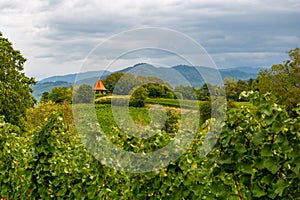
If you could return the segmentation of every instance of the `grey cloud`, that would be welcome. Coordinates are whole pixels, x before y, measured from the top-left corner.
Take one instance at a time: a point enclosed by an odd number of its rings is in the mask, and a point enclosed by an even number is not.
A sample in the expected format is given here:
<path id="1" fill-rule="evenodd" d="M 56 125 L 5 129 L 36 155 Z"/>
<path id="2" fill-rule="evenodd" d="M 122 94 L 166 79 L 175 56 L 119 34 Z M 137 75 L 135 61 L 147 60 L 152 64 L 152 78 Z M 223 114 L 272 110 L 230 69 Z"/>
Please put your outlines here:
<path id="1" fill-rule="evenodd" d="M 56 56 L 55 54 L 39 54 L 35 55 L 35 58 L 52 58 Z"/>
<path id="2" fill-rule="evenodd" d="M 23 38 L 30 44 L 42 51 L 34 57 L 44 60 L 52 60 L 47 65 L 60 65 L 84 58 L 96 45 L 117 33 L 135 28 L 149 26 L 170 28 L 190 36 L 203 46 L 212 56 L 220 67 L 243 65 L 254 66 L 268 66 L 282 61 L 289 49 L 300 45 L 300 21 L 300 9 L 298 0 L 275 1 L 267 0 L 239 1 L 231 0 L 225 1 L 217 0 L 165 1 L 139 1 L 134 3 L 130 1 L 94 1 L 69 0 L 61 1 L 57 0 L 39 1 L 29 0 L 25 3 L 15 3 L 18 1 L 0 1 L 0 18 L 4 10 L 11 10 L 11 18 L 20 19 L 18 12 L 25 12 L 32 22 L 32 27 L 26 27 L 22 24 L 16 24 L 33 32 L 31 38 Z M 109 57 L 113 58 L 118 47 L 116 44 L 110 51 Z M 159 54 L 154 53 L 149 56 L 161 59 Z M 139 43 L 133 38 L 127 39 L 134 43 Z M 127 57 L 127 61 L 133 57 Z M 120 47 L 124 44 L 119 43 Z"/>

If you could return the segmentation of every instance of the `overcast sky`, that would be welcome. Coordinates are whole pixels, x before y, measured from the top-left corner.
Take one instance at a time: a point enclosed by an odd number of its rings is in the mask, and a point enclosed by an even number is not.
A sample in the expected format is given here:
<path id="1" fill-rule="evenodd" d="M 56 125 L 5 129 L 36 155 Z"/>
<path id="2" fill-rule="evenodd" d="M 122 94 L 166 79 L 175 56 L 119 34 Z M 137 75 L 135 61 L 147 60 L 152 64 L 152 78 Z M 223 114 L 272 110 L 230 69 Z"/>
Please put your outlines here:
<path id="1" fill-rule="evenodd" d="M 53 75 L 79 72 L 86 57 L 95 47 L 118 33 L 138 28 L 149 27 L 158 27 L 170 29 L 180 32 L 193 39 L 205 49 L 219 68 L 224 68 L 238 66 L 263 67 L 269 67 L 274 64 L 281 63 L 288 58 L 286 52 L 291 49 L 300 46 L 300 0 L 281 0 L 277 1 L 267 0 L 201 0 L 181 1 L 151 0 L 147 1 L 111 0 L 91 0 L 87 1 L 79 0 L 0 0 L 0 30 L 13 44 L 28 60 L 25 65 L 25 71 L 28 76 L 34 76 L 37 80 Z M 126 67 L 137 62 L 147 61 L 147 53 L 143 56 L 139 55 L 128 56 L 122 67 Z M 167 64 L 173 65 L 180 64 L 178 60 L 171 58 Z M 135 43 L 132 36 L 127 42 Z M 160 60 L 151 60 L 159 64 Z M 166 54 L 162 54 L 168 59 Z"/>

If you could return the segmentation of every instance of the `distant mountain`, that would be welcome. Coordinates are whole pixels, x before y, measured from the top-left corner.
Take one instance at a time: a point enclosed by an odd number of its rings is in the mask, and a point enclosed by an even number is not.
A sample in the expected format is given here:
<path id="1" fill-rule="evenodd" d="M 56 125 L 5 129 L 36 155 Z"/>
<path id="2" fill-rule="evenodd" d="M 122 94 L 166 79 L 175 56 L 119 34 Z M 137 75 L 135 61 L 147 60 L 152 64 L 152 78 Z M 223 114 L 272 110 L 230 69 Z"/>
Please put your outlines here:
<path id="1" fill-rule="evenodd" d="M 192 86 L 196 87 L 200 87 L 206 82 L 208 82 L 215 85 L 221 85 L 222 83 L 222 76 L 218 70 L 216 69 L 211 68 L 207 67 L 196 67 L 184 65 L 178 65 L 173 67 L 171 67 L 180 73 L 190 84 Z"/>
<path id="2" fill-rule="evenodd" d="M 262 68 L 258 67 L 253 67 L 239 66 L 241 67 L 237 67 L 225 68 L 221 70 L 224 71 L 230 71 L 235 70 L 251 74 L 255 74 L 257 75 Z"/>
<path id="3" fill-rule="evenodd" d="M 156 76 L 168 82 L 173 86 L 184 85 L 190 85 L 196 87 L 201 87 L 206 81 L 213 84 L 222 85 L 221 80 L 227 77 L 231 77 L 237 80 L 246 80 L 252 78 L 256 78 L 260 69 L 261 68 L 241 67 L 225 69 L 217 69 L 206 67 L 200 66 L 177 65 L 169 68 L 163 67 L 155 67 L 149 64 L 145 63 L 139 63 L 132 67 L 130 67 L 120 70 L 120 72 L 129 72 L 137 75 Z"/>
<path id="4" fill-rule="evenodd" d="M 140 75 L 147 76 L 155 76 L 159 78 L 164 80 L 166 82 L 170 83 L 173 87 L 179 85 L 189 85 L 189 84 L 184 78 L 180 72 L 173 68 L 159 67 L 155 67 L 152 65 L 145 63 L 141 63 L 131 67 L 129 67 L 119 71 L 122 72 L 128 72 L 133 74 L 136 76 Z M 188 68 L 185 69 L 188 70 Z"/>
<path id="5" fill-rule="evenodd" d="M 94 86 L 97 81 L 99 78 L 100 77 L 95 76 L 93 77 L 91 77 L 76 81 L 76 85 L 78 85 L 78 86 L 83 84 L 87 84 L 93 86 Z M 100 78 L 103 79 L 107 76 Z"/>
<path id="6" fill-rule="evenodd" d="M 79 73 L 69 74 L 65 75 L 53 76 L 43 79 L 37 82 L 40 82 L 38 83 L 53 82 L 62 81 L 72 83 L 74 83 L 80 80 L 86 79 L 88 78 L 102 75 L 102 78 L 105 77 L 111 73 L 112 72 L 106 71 L 101 70 L 99 71 L 91 71 Z"/>
<path id="7" fill-rule="evenodd" d="M 234 78 L 237 80 L 246 80 L 252 78 L 256 78 L 259 72 L 262 68 L 246 67 L 233 67 L 235 68 L 230 68 L 222 69 L 220 70 L 223 78 L 233 77 Z"/>
<path id="8" fill-rule="evenodd" d="M 227 77 L 231 77 L 237 80 L 246 80 L 252 78 L 256 78 L 261 68 L 243 67 L 236 67 L 216 70 L 216 69 L 201 66 L 197 67 L 185 65 L 178 65 L 167 68 L 165 67 L 155 67 L 152 65 L 145 63 L 139 63 L 133 66 L 125 68 L 121 70 L 115 72 L 128 72 L 132 73 L 136 75 L 153 76 L 160 78 L 169 83 L 174 87 L 180 85 L 190 85 L 196 87 L 200 87 L 206 82 L 220 85 L 220 76 L 222 80 Z M 74 74 L 70 74 L 57 76 L 52 76 L 39 81 L 36 85 L 32 86 L 34 91 L 33 95 L 38 101 L 43 92 L 47 91 L 48 93 L 54 87 L 70 87 L 75 84 L 75 78 L 76 80 L 76 85 L 88 84 L 93 86 L 101 74 L 101 79 L 103 79 L 110 74 L 114 72 L 106 71 L 91 71 Z"/>

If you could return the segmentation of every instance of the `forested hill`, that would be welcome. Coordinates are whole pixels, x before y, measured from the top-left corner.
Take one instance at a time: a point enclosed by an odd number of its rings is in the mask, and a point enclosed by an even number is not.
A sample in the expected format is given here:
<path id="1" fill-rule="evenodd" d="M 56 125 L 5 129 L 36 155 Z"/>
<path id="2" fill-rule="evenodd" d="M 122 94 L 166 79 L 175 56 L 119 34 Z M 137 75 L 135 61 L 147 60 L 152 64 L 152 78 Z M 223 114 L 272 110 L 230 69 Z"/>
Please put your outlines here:
<path id="1" fill-rule="evenodd" d="M 260 69 L 261 68 L 241 67 L 236 67 L 224 69 L 220 69 L 217 75 L 216 70 L 206 67 L 197 67 L 197 69 L 191 66 L 185 65 L 177 65 L 170 68 L 173 70 L 163 67 L 155 67 L 149 64 L 145 63 L 140 63 L 130 67 L 128 67 L 118 71 L 125 72 L 130 72 L 136 74 L 141 74 L 149 76 L 156 76 L 165 80 L 170 80 L 171 85 L 175 85 L 186 84 L 183 82 L 178 82 L 178 74 L 181 74 L 192 86 L 197 87 L 202 86 L 204 82 L 210 82 L 214 83 L 214 80 L 218 79 L 219 74 L 222 78 L 231 77 L 237 80 L 246 80 L 252 78 L 256 78 Z M 33 96 L 37 99 L 39 99 L 42 93 L 46 91 L 49 92 L 52 88 L 57 86 L 62 87 L 62 86 L 69 87 L 76 82 L 76 85 L 86 84 L 93 85 L 100 76 L 102 79 L 114 72 L 106 71 L 98 70 L 100 71 L 94 71 L 84 72 L 76 74 L 70 74 L 55 76 L 48 77 L 39 81 L 36 85 L 32 87 L 34 91 Z M 205 79 L 201 78 L 201 74 Z"/>

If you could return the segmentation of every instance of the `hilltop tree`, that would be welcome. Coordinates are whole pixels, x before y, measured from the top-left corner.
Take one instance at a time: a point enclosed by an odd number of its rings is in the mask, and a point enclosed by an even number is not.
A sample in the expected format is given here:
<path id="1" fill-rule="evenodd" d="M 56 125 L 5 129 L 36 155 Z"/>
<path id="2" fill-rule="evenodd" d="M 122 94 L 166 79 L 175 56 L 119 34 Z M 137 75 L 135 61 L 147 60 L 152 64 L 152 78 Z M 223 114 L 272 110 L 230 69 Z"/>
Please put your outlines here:
<path id="1" fill-rule="evenodd" d="M 149 97 L 157 97 L 174 98 L 174 96 L 171 90 L 172 88 L 169 84 L 165 82 L 161 79 L 157 77 L 153 76 L 149 76 L 139 75 L 136 78 L 134 74 L 126 72 L 118 72 L 109 75 L 103 80 L 103 84 L 104 84 L 109 93 L 113 93 L 119 95 L 127 95 L 131 93 L 134 88 L 138 86 L 142 86 L 146 89 L 149 90 Z"/>
<path id="2" fill-rule="evenodd" d="M 50 98 L 53 102 L 58 103 L 71 103 L 72 101 L 72 92 L 70 88 L 64 87 L 54 87 L 53 89 L 52 87 L 51 93 L 49 95 L 49 100 Z"/>
<path id="3" fill-rule="evenodd" d="M 41 98 L 40 97 L 40 102 L 44 103 L 50 101 L 49 96 L 49 92 L 43 92 Z"/>
<path id="4" fill-rule="evenodd" d="M 238 91 L 238 85 L 234 78 L 225 78 L 224 81 L 225 82 L 224 85 L 226 94 L 226 98 L 229 99 L 233 99 L 231 100 L 237 101 L 239 96 Z"/>
<path id="5" fill-rule="evenodd" d="M 164 84 L 151 83 L 143 86 L 149 93 L 148 96 L 150 98 L 168 98 L 173 99 L 174 97 L 174 95 L 171 89 L 171 88 Z"/>
<path id="6" fill-rule="evenodd" d="M 197 99 L 202 101 L 206 101 L 210 100 L 210 95 L 211 97 L 210 93 L 209 88 L 213 86 L 212 85 L 208 83 L 204 83 L 202 87 L 198 89 L 196 89 Z"/>
<path id="7" fill-rule="evenodd" d="M 74 88 L 73 91 L 73 103 L 92 103 L 94 99 L 94 94 L 92 86 L 91 86 L 87 84 L 83 84 L 78 87 L 79 88 Z"/>
<path id="8" fill-rule="evenodd" d="M 41 102 L 46 102 L 51 101 L 55 103 L 71 103 L 72 101 L 72 92 L 70 88 L 64 87 L 53 87 L 50 93 L 49 92 L 45 92 L 43 93 L 41 98 Z"/>
<path id="9" fill-rule="evenodd" d="M 137 87 L 139 88 L 135 89 L 131 95 L 130 100 L 130 102 L 129 102 L 131 106 L 138 107 L 144 107 L 145 105 L 145 101 L 147 98 L 149 93 L 148 92 L 144 87 Z"/>
<path id="10" fill-rule="evenodd" d="M 34 105 L 36 101 L 32 95 L 33 90 L 29 86 L 36 83 L 34 79 L 27 77 L 23 71 L 24 69 L 24 64 L 26 60 L 19 51 L 14 49 L 11 43 L 5 37 L 4 39 L 0 32 L 0 115 L 4 115 L 6 121 L 10 123 L 15 125 L 22 126 L 26 117 L 26 110 Z"/>
<path id="11" fill-rule="evenodd" d="M 178 95 L 178 93 L 182 95 L 183 99 L 194 100 L 196 99 L 196 97 L 193 87 L 189 86 L 185 86 L 179 85 L 181 86 L 176 86 L 174 90 L 174 93 L 175 91 Z"/>
<path id="12" fill-rule="evenodd" d="M 110 75 L 106 77 L 103 81 L 103 83 L 108 91 L 108 92 L 112 93 L 114 90 L 115 86 L 118 82 L 125 74 L 124 72 L 119 72 L 111 74 Z"/>

